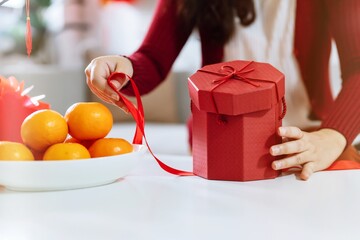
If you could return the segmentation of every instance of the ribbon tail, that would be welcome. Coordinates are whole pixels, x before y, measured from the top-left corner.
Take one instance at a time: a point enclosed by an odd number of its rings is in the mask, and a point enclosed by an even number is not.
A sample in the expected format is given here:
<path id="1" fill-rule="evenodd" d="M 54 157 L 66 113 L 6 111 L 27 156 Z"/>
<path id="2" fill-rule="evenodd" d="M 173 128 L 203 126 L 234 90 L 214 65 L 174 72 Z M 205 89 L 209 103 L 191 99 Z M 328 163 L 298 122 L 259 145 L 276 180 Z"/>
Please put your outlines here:
<path id="1" fill-rule="evenodd" d="M 162 169 L 169 173 L 180 176 L 193 176 L 195 175 L 191 172 L 184 171 L 173 168 L 167 165 L 160 160 L 155 155 L 152 151 L 147 141 L 145 134 L 145 128 L 144 130 L 145 125 L 144 112 L 143 105 L 141 100 L 139 91 L 135 83 L 132 78 L 127 75 L 126 76 L 130 81 L 132 85 L 136 99 L 137 103 L 137 109 L 133 103 L 124 96 L 111 84 L 111 80 L 116 78 L 115 75 L 119 74 L 124 75 L 123 73 L 117 73 L 115 72 L 109 76 L 107 81 L 109 85 L 119 96 L 129 110 L 135 121 L 137 125 L 133 141 L 134 144 L 141 144 L 143 139 L 144 139 L 146 145 L 150 153 L 154 158 Z"/>
<path id="2" fill-rule="evenodd" d="M 139 124 L 137 124 L 137 125 L 134 138 L 134 142 L 140 142 L 137 144 L 142 144 L 142 140 L 144 136 L 144 132 L 141 130 L 145 128 L 144 111 L 143 105 L 141 100 L 139 91 L 134 81 L 128 76 L 127 77 L 129 78 L 134 91 L 137 103 L 137 108 L 138 110 L 136 115 L 137 115 L 138 120 Z M 133 105 L 132 104 L 131 101 L 129 104 Z"/>
<path id="3" fill-rule="evenodd" d="M 360 163 L 352 160 L 336 160 L 333 164 L 323 171 L 345 170 L 356 169 L 360 169 Z"/>
<path id="4" fill-rule="evenodd" d="M 139 113 L 139 112 L 132 103 L 131 101 L 130 101 L 126 98 L 122 96 L 120 98 L 125 104 L 129 110 L 135 121 L 137 123 L 135 133 L 133 139 L 133 144 L 142 144 L 143 136 L 143 134 L 141 130 L 141 124 L 143 121 L 141 116 Z"/>

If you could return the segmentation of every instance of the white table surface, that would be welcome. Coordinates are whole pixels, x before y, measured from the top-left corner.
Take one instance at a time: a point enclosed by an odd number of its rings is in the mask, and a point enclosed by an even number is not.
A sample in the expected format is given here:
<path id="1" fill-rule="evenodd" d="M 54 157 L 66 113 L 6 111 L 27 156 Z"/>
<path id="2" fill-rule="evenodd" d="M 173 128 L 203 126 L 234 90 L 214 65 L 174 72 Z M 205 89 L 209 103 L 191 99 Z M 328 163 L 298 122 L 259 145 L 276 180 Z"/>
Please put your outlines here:
<path id="1" fill-rule="evenodd" d="M 284 176 L 271 180 L 243 182 L 210 181 L 195 176 L 189 177 L 177 177 L 163 172 L 150 155 L 146 154 L 139 165 L 127 176 L 114 183 L 97 187 L 76 190 L 45 192 L 15 192 L 0 188 L 0 240 L 53 240 L 76 239 L 82 240 L 155 239 L 159 240 L 182 239 L 329 239 L 360 239 L 359 227 L 360 209 L 360 171 L 353 170 L 317 173 L 308 181 L 300 181 L 293 175 Z M 191 156 L 164 155 L 157 155 L 162 160 L 173 166 L 186 170 L 191 170 L 192 166 Z"/>
<path id="2" fill-rule="evenodd" d="M 0 187 L 0 240 L 140 240 L 215 239 L 231 240 L 236 239 L 297 239 L 301 240 L 318 239 L 360 239 L 359 221 L 360 215 L 360 171 L 354 170 L 316 173 L 308 182 L 297 180 L 294 175 L 284 176 L 271 180 L 244 182 L 211 181 L 196 177 L 177 177 L 164 172 L 150 155 L 146 154 L 137 167 L 127 176 L 112 184 L 85 189 L 51 192 L 14 192 Z M 187 146 L 186 126 L 180 125 L 148 124 L 145 129 L 150 146 L 160 159 L 172 166 L 185 170 L 192 170 L 192 162 Z M 122 123 L 115 125 L 109 136 L 132 139 L 135 125 Z"/>

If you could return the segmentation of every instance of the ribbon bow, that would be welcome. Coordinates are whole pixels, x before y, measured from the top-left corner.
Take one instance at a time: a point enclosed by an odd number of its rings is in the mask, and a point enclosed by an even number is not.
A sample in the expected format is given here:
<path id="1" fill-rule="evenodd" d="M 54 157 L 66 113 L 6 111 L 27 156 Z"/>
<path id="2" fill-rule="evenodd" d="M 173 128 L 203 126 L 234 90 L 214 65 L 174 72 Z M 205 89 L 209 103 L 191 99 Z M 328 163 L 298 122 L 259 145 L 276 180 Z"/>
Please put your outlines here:
<path id="1" fill-rule="evenodd" d="M 247 65 L 241 69 L 240 70 L 236 70 L 234 67 L 227 65 L 223 65 L 217 74 L 216 72 L 215 74 L 223 76 L 217 79 L 213 80 L 213 83 L 217 83 L 217 84 L 213 89 L 217 88 L 217 87 L 231 79 L 234 79 L 243 81 L 256 87 L 258 87 L 261 85 L 251 82 L 246 76 L 247 73 L 252 72 L 256 69 L 253 68 L 246 70 L 243 69 L 246 68 Z M 205 70 L 198 70 L 203 72 L 214 73 Z"/>

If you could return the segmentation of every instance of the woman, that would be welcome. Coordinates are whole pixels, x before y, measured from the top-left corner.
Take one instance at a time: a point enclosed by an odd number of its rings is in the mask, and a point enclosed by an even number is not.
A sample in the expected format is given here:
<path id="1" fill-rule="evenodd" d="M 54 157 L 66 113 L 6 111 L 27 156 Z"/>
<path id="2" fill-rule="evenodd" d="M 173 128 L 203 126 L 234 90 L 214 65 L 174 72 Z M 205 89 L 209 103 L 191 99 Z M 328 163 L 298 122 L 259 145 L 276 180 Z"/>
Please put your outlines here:
<path id="1" fill-rule="evenodd" d="M 360 92 L 360 44 L 354 36 L 360 36 L 360 29 L 354 24 L 360 21 L 360 15 L 356 12 L 360 7 L 360 3 L 356 0 L 339 1 L 335 0 L 302 0 L 297 2 L 295 32 L 295 51 L 313 111 L 311 115 L 322 120 L 321 126 L 318 130 L 310 132 L 303 131 L 296 127 L 281 127 L 278 134 L 286 139 L 284 143 L 271 147 L 270 153 L 275 156 L 282 156 L 281 160 L 274 161 L 272 167 L 277 170 L 283 169 L 302 164 L 300 178 L 305 180 L 309 178 L 313 172 L 327 169 L 353 141 L 360 131 L 360 102 L 357 96 Z M 172 1 L 160 0 L 153 20 L 148 32 L 142 44 L 138 50 L 128 57 L 116 56 L 106 56 L 94 59 L 86 69 L 87 81 L 91 90 L 104 100 L 124 108 L 124 104 L 118 100 L 118 96 L 106 85 L 106 78 L 113 72 L 123 72 L 133 77 L 142 94 L 149 92 L 163 81 L 194 28 L 198 28 L 201 40 L 202 54 L 202 65 L 220 62 L 226 58 L 224 49 L 232 37 L 238 25 L 234 23 L 234 18 L 240 19 L 240 24 L 246 26 L 252 23 L 255 18 L 254 3 L 250 0 L 204 0 L 200 1 L 188 0 L 176 0 Z M 330 51 L 330 42 L 333 37 L 338 46 L 343 78 L 343 87 L 335 101 L 331 98 L 327 64 Z M 132 94 L 132 88 L 127 84 L 127 80 L 123 80 L 121 84 L 116 81 L 114 83 L 125 94 Z"/>

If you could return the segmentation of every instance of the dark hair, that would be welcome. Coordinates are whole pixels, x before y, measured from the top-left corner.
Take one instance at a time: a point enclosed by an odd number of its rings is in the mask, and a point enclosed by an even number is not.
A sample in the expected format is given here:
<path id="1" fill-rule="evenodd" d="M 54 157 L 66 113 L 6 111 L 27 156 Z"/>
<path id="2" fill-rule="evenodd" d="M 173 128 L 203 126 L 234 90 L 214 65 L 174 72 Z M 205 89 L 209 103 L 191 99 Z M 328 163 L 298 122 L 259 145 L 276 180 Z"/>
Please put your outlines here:
<path id="1" fill-rule="evenodd" d="M 255 9 L 253 0 L 178 0 L 178 10 L 179 16 L 184 23 L 186 27 L 190 26 L 195 20 L 195 25 L 200 29 L 205 31 L 211 36 L 213 40 L 219 43 L 226 43 L 231 37 L 235 30 L 234 20 L 235 16 L 238 16 L 242 25 L 247 26 L 251 24 L 255 19 Z"/>

